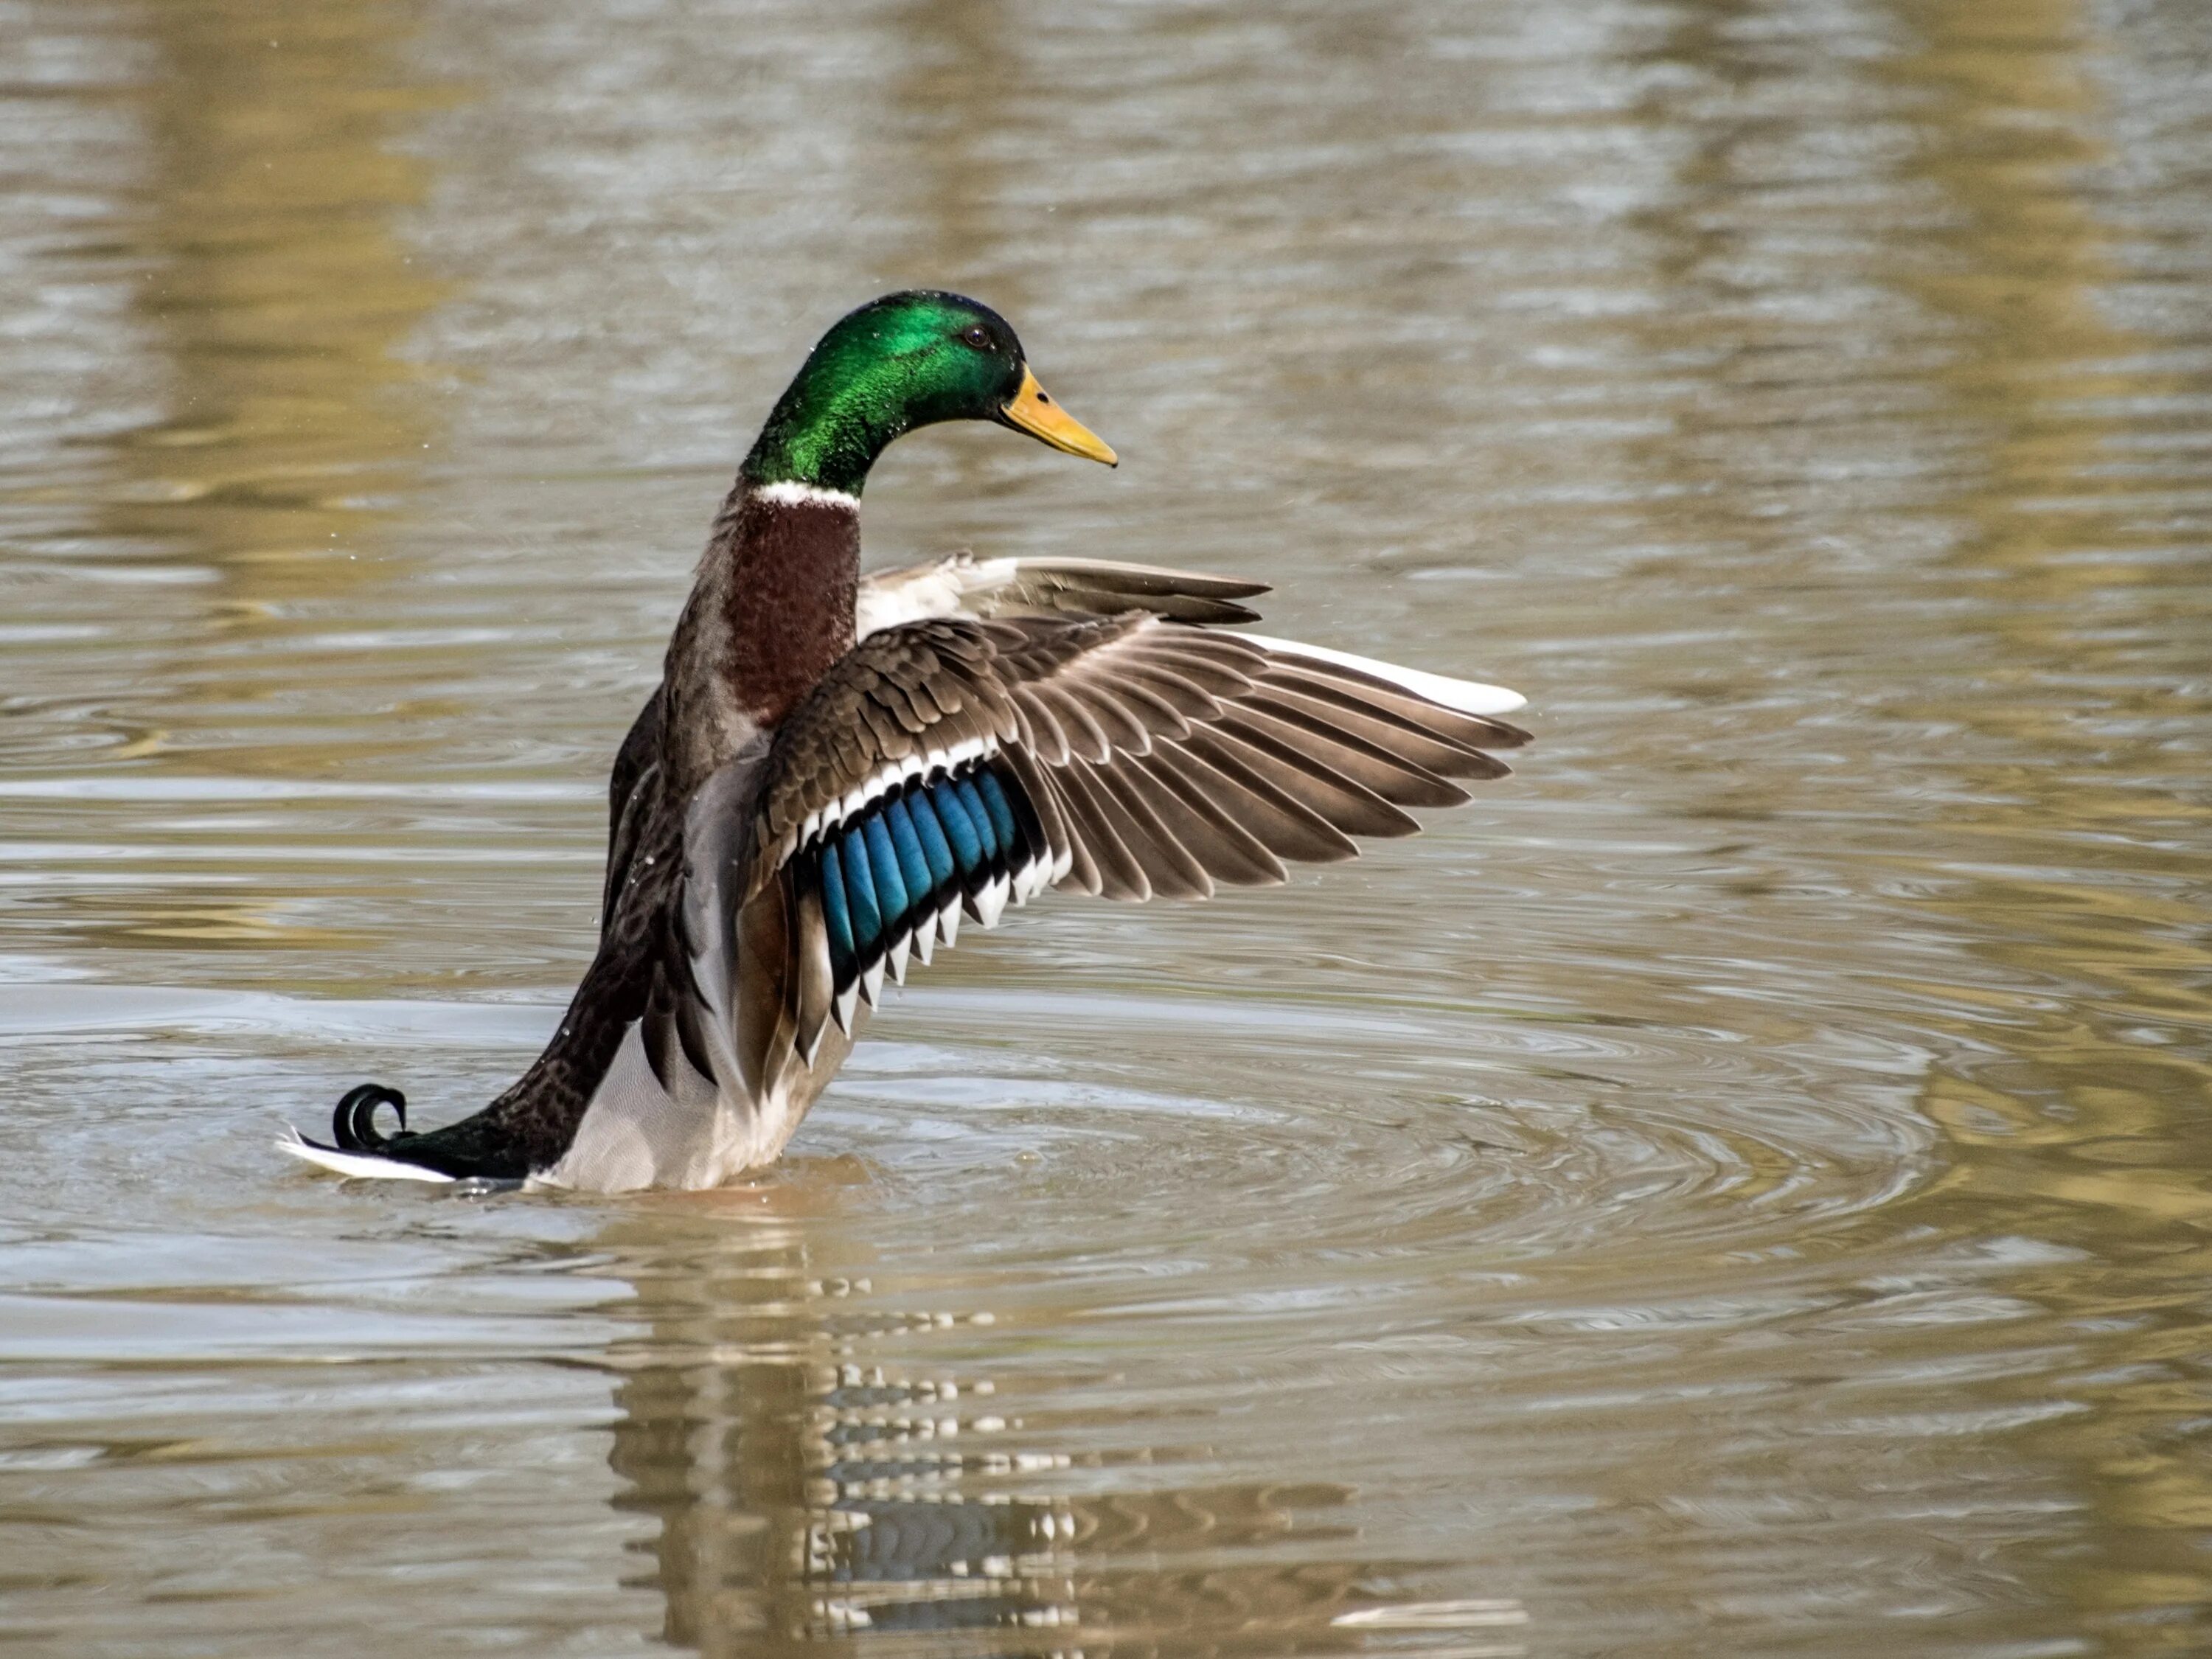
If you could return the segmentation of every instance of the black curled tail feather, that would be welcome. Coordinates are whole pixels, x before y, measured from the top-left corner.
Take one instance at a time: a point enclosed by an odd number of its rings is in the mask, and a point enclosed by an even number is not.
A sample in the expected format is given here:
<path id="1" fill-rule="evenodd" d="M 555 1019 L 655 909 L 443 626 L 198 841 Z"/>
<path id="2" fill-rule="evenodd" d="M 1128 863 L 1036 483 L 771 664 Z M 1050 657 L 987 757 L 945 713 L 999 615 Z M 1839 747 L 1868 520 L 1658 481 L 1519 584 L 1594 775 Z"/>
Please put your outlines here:
<path id="1" fill-rule="evenodd" d="M 488 1112 L 428 1133 L 416 1133 L 407 1129 L 407 1102 L 401 1091 L 372 1082 L 349 1089 L 338 1103 L 332 1119 L 332 1150 L 413 1164 L 458 1179 L 478 1178 L 500 1182 L 520 1182 L 533 1172 L 525 1149 L 504 1134 Z M 398 1121 L 395 1133 L 380 1133 L 374 1122 L 380 1108 L 391 1107 Z"/>
<path id="2" fill-rule="evenodd" d="M 332 1134 L 337 1151 L 379 1155 L 392 1145 L 392 1138 L 380 1134 L 374 1124 L 378 1108 L 387 1104 L 394 1109 L 400 1133 L 406 1133 L 406 1098 L 401 1091 L 377 1083 L 363 1084 L 348 1091 L 338 1103 L 333 1115 Z"/>

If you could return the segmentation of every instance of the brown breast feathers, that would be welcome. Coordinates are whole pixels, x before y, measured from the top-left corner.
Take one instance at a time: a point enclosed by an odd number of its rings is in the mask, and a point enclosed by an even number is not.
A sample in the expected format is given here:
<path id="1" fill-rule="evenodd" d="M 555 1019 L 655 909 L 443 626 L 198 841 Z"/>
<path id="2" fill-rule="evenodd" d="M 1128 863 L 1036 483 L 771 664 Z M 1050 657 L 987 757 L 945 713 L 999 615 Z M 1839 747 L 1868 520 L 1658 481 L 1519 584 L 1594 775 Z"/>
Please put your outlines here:
<path id="1" fill-rule="evenodd" d="M 795 490 L 773 489 L 745 495 L 736 514 L 728 580 L 722 595 L 726 646 L 722 667 L 731 700 L 761 727 L 774 728 L 853 645 L 860 558 L 857 504 L 841 498 L 801 498 Z"/>

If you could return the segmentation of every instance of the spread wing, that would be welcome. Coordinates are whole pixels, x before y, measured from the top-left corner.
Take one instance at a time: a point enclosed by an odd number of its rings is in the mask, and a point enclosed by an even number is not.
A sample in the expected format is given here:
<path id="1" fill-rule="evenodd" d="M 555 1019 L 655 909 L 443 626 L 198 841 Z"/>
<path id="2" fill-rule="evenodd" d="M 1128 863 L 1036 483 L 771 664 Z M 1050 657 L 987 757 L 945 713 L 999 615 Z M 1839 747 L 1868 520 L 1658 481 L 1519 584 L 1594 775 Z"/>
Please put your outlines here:
<path id="1" fill-rule="evenodd" d="M 872 574 L 863 578 L 856 607 L 856 638 L 863 639 L 890 627 L 935 617 L 1030 617 L 1065 615 L 1110 616 L 1140 611 L 1177 621 L 1204 625 L 1255 622 L 1259 613 L 1237 602 L 1268 592 L 1267 583 L 1126 562 L 1079 558 L 980 559 L 962 552 L 943 559 Z"/>
<path id="2" fill-rule="evenodd" d="M 1287 863 L 1353 857 L 1355 836 L 1401 836 L 1418 830 L 1407 807 L 1452 805 L 1468 799 L 1455 780 L 1499 777 L 1509 769 L 1490 752 L 1526 741 L 1519 729 L 1426 697 L 1345 660 L 1183 624 L 1133 608 L 1118 615 L 939 617 L 886 627 L 860 641 L 781 727 L 763 769 L 741 878 L 729 884 L 743 972 L 736 989 L 735 1047 L 748 1084 L 758 1087 L 809 1064 L 830 1025 L 849 1035 L 857 1000 L 874 1004 L 884 973 L 902 980 L 910 957 L 954 940 L 963 913 L 988 927 L 1005 908 L 1057 884 L 1121 900 L 1206 897 L 1218 886 L 1280 883 Z"/>

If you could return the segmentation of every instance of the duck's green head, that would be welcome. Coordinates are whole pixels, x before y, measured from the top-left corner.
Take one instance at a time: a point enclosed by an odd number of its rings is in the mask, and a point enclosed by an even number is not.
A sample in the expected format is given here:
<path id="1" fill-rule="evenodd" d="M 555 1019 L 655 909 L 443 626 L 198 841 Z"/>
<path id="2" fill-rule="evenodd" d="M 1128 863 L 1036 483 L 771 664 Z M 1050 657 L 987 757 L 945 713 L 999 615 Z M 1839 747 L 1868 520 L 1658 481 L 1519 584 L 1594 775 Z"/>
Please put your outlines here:
<path id="1" fill-rule="evenodd" d="M 989 420 L 1021 430 L 1064 452 L 1115 465 L 1115 452 L 1052 401 L 1027 367 L 1020 343 L 1003 318 L 977 301 L 946 291 L 915 290 L 884 296 L 845 316 L 824 335 L 775 409 L 742 469 L 744 480 L 755 485 L 788 481 L 858 495 L 874 459 L 892 440 L 918 427 L 948 420 Z"/>

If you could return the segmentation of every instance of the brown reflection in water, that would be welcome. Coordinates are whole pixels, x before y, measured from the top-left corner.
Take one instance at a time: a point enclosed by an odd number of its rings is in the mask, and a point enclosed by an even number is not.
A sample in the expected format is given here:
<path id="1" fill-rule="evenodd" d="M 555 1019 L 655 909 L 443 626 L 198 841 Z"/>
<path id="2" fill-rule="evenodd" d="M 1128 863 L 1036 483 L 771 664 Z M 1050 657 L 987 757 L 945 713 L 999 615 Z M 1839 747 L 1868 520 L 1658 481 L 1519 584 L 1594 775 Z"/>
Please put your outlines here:
<path id="1" fill-rule="evenodd" d="M 628 1484 L 616 1507 L 653 1517 L 649 1583 L 665 1598 L 665 1641 L 715 1656 L 796 1653 L 857 1638 L 892 1650 L 1017 1656 L 1070 1653 L 1110 1641 L 1113 1652 L 1252 1656 L 1361 1651 L 1360 1639 L 1330 1620 L 1372 1600 L 1371 1581 L 1433 1565 L 1309 1559 L 1321 1549 L 1343 1555 L 1357 1534 L 1335 1519 L 1353 1495 L 1336 1485 L 1162 1482 L 1149 1467 L 1205 1462 L 1204 1451 L 1146 1445 L 1065 1452 L 1024 1414 L 1049 1413 L 1063 1430 L 1083 1401 L 1064 1381 L 998 1387 L 990 1366 L 932 1360 L 933 1345 L 1020 1346 L 1011 1333 L 979 1335 L 976 1309 L 927 1307 L 880 1294 L 871 1275 L 894 1272 L 855 1243 L 848 1212 L 867 1189 L 860 1167 L 840 1160 L 797 1164 L 761 1188 L 663 1203 L 604 1235 L 647 1332 L 609 1356 L 620 1381 L 611 1467 Z"/>
<path id="2" fill-rule="evenodd" d="M 148 154 L 143 198 L 127 224 L 144 267 L 135 299 L 164 371 L 167 417 L 109 441 L 94 517 L 101 542 L 145 560 L 210 568 L 219 576 L 206 592 L 212 615 L 165 633 L 166 658 L 149 651 L 125 690 L 164 683 L 162 726 L 117 713 L 123 738 L 106 758 L 205 769 L 198 720 L 221 728 L 219 769 L 289 776 L 329 764 L 325 732 L 305 714 L 304 678 L 360 672 L 353 665 L 222 648 L 240 641 L 280 641 L 303 624 L 284 615 L 288 605 L 393 578 L 392 563 L 368 556 L 435 438 L 423 374 L 397 354 L 441 292 L 395 235 L 395 216 L 422 199 L 428 170 L 392 147 L 414 117 L 447 95 L 425 88 L 401 56 L 421 9 L 410 0 L 157 0 L 126 15 L 126 26 L 149 45 L 148 75 L 132 88 Z M 196 870 L 164 889 L 148 884 L 125 908 L 106 890 L 66 896 L 76 938 L 103 945 L 328 951 L 358 937 L 318 924 L 313 901 L 215 895 Z M 233 737 L 243 709 L 266 719 L 257 744 Z M 297 741 L 268 740 L 289 726 Z"/>
<path id="3" fill-rule="evenodd" d="M 892 20 L 902 67 L 890 79 L 890 108 L 915 171 L 892 175 L 902 185 L 914 185 L 919 198 L 895 204 L 901 214 L 919 214 L 909 282 L 987 291 L 992 302 L 1017 314 L 1032 297 L 1019 279 L 1019 263 L 1002 257 L 1007 234 L 996 209 L 1007 184 L 991 142 L 1015 115 L 1024 70 L 1016 51 L 1021 33 L 1004 0 L 912 0 Z"/>
<path id="4" fill-rule="evenodd" d="M 153 258 L 139 300 L 172 366 L 171 416 L 124 441 L 118 459 L 125 476 L 102 514 L 110 533 L 221 568 L 226 599 L 249 608 L 356 581 L 364 567 L 349 559 L 394 494 L 412 478 L 432 434 L 415 371 L 394 353 L 441 292 L 393 236 L 393 215 L 421 198 L 425 168 L 391 147 L 405 118 L 434 101 L 399 61 L 418 8 L 406 0 L 291 0 L 279 8 L 249 0 L 161 1 L 143 8 L 137 25 L 156 48 L 157 69 L 142 96 L 153 155 L 142 234 Z"/>

